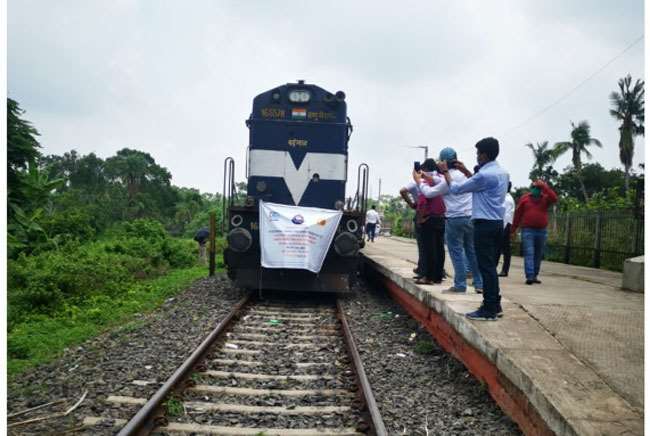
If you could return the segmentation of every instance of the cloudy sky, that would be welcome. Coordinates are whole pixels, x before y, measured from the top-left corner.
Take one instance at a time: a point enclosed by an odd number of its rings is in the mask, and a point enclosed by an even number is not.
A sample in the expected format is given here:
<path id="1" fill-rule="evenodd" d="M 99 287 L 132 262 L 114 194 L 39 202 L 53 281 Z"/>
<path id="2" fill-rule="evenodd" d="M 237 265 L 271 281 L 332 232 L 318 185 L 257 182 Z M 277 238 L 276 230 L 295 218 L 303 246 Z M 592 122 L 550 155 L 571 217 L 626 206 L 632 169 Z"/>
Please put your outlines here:
<path id="1" fill-rule="evenodd" d="M 302 79 L 331 91 L 344 90 L 355 129 L 350 145 L 350 175 L 365 160 L 371 167 L 372 194 L 376 196 L 379 176 L 382 180 L 382 193 L 394 194 L 408 181 L 413 160 L 421 160 L 422 152 L 407 145 L 428 145 L 435 155 L 443 146 L 455 146 L 461 159 L 474 162 L 474 143 L 484 136 L 495 136 L 501 141 L 501 164 L 510 171 L 515 186 L 526 184 L 533 158 L 524 143 L 548 140 L 552 143 L 568 139 L 571 121 L 589 120 L 593 136 L 603 141 L 604 149 L 594 151 L 594 159 L 608 168 L 619 166 L 617 122 L 608 115 L 608 94 L 615 89 L 617 80 L 629 73 L 635 78 L 644 76 L 644 42 L 639 42 L 562 101 L 535 118 L 531 118 L 583 82 L 644 34 L 643 0 L 593 1 L 355 1 L 310 2 L 304 1 L 157 1 L 151 0 L 87 1 L 9 0 L 8 5 L 8 95 L 19 102 L 40 133 L 45 154 L 61 154 L 72 149 L 106 158 L 125 146 L 146 151 L 172 172 L 174 184 L 213 192 L 221 190 L 222 160 L 230 154 L 236 159 L 241 180 L 248 132 L 244 124 L 254 96 L 278 85 Z M 634 164 L 645 161 L 643 139 L 637 139 Z M 569 164 L 568 155 L 556 164 L 560 169 Z M 356 175 L 348 185 L 348 192 L 355 190 Z"/>

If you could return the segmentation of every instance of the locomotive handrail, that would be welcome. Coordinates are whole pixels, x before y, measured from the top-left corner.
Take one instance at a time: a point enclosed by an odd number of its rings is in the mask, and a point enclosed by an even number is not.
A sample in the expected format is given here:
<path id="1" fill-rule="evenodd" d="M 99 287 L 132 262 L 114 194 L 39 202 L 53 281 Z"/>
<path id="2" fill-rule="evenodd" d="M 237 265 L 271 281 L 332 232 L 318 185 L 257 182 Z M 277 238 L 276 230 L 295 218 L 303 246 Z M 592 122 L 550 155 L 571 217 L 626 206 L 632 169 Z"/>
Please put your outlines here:
<path id="1" fill-rule="evenodd" d="M 348 117 L 346 117 L 347 132 L 346 143 L 348 143 L 350 139 L 354 129 L 350 118 Z"/>
<path id="2" fill-rule="evenodd" d="M 224 161 L 223 195 L 222 198 L 222 215 L 221 230 L 222 236 L 225 232 L 227 216 L 227 209 L 226 204 L 229 208 L 233 206 L 235 191 L 235 185 L 234 180 L 235 176 L 234 171 L 234 159 L 231 157 L 227 157 Z"/>
<path id="3" fill-rule="evenodd" d="M 361 212 L 364 217 L 367 209 L 368 184 L 369 176 L 369 167 L 366 163 L 362 163 L 358 166 L 357 183 L 357 190 L 355 196 L 354 203 L 354 207 L 356 210 Z"/>

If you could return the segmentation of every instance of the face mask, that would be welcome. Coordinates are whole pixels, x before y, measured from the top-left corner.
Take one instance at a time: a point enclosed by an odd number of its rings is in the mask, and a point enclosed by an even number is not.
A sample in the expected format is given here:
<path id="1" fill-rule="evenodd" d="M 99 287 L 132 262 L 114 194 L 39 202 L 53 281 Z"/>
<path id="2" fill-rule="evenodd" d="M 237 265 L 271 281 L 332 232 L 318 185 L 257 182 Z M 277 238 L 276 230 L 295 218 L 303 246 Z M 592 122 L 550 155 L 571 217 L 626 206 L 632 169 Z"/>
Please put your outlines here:
<path id="1" fill-rule="evenodd" d="M 532 187 L 531 190 L 531 195 L 534 197 L 540 197 L 541 193 L 541 189 L 537 187 Z"/>

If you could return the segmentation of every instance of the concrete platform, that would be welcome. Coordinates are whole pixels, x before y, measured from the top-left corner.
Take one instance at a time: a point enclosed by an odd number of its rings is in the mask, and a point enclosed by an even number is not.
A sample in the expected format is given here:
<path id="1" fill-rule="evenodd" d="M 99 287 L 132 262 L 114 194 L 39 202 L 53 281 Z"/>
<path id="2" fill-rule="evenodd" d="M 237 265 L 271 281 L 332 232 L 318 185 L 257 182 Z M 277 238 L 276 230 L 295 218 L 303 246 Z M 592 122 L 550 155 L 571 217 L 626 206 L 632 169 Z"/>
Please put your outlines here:
<path id="1" fill-rule="evenodd" d="M 513 257 L 510 276 L 500 280 L 505 317 L 496 322 L 469 321 L 463 314 L 478 307 L 482 298 L 470 287 L 467 295 L 448 295 L 441 292 L 453 283 L 449 278 L 440 285 L 415 285 L 411 278 L 417 257 L 415 241 L 392 237 L 379 239 L 374 243 L 368 243 L 363 251 L 368 272 L 387 287 L 395 299 L 426 327 L 442 346 L 462 360 L 471 372 L 486 383 L 493 397 L 527 434 L 592 435 L 643 434 L 643 346 L 644 294 L 620 290 L 622 274 L 544 261 L 540 278 L 544 284 L 529 286 L 524 284 L 522 258 Z M 452 274 L 453 269 L 448 259 L 446 269 Z"/>

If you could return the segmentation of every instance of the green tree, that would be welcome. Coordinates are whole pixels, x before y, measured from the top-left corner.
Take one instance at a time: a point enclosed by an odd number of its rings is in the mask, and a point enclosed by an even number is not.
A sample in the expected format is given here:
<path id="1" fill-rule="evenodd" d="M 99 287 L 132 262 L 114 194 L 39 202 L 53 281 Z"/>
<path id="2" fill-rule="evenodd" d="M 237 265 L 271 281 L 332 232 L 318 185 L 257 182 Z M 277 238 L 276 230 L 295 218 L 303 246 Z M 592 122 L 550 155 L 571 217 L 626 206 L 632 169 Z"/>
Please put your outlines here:
<path id="1" fill-rule="evenodd" d="M 105 162 L 93 153 L 83 156 L 79 156 L 75 149 L 65 153 L 61 156 L 55 155 L 51 155 L 41 158 L 39 163 L 48 174 L 50 178 L 64 178 L 66 183 L 61 190 L 72 189 L 82 189 L 89 192 L 99 192 L 105 190 L 108 181 L 104 172 Z"/>
<path id="2" fill-rule="evenodd" d="M 587 148 L 591 145 L 602 147 L 601 142 L 597 139 L 590 136 L 590 124 L 586 121 L 581 121 L 577 126 L 572 121 L 571 141 L 559 142 L 554 145 L 554 155 L 558 157 L 570 150 L 572 154 L 572 161 L 573 165 L 576 170 L 585 202 L 589 199 L 582 176 L 582 157 L 583 153 L 589 160 L 593 156 Z"/>
<path id="3" fill-rule="evenodd" d="M 147 216 L 149 211 L 153 210 L 158 213 L 168 208 L 173 208 L 176 199 L 175 193 L 171 187 L 171 174 L 166 168 L 159 166 L 151 155 L 141 151 L 124 148 L 114 156 L 107 159 L 105 163 L 105 173 L 109 181 L 119 184 L 126 189 L 129 209 L 126 216 L 130 218 Z"/>
<path id="4" fill-rule="evenodd" d="M 535 145 L 531 143 L 525 144 L 525 146 L 531 149 L 534 157 L 534 162 L 533 167 L 529 175 L 530 180 L 533 181 L 539 179 L 543 179 L 548 182 L 552 182 L 558 174 L 554 169 L 552 165 L 555 162 L 556 156 L 553 149 L 549 147 L 548 141 L 544 141 Z"/>
<path id="5" fill-rule="evenodd" d="M 29 168 L 30 164 L 35 164 L 40 154 L 40 145 L 35 137 L 39 135 L 38 131 L 34 128 L 30 122 L 21 118 L 24 113 L 17 102 L 7 97 L 7 170 L 8 200 L 9 204 L 8 213 L 10 222 L 14 215 L 12 205 L 19 206 L 24 206 L 27 200 L 26 183 L 24 176 L 25 171 Z"/>
<path id="6" fill-rule="evenodd" d="M 630 168 L 632 167 L 634 150 L 634 137 L 638 135 L 644 135 L 644 81 L 637 79 L 633 87 L 631 88 L 632 79 L 629 74 L 625 78 L 621 78 L 618 82 L 620 92 L 612 92 L 610 95 L 610 101 L 613 107 L 609 114 L 621 122 L 619 129 L 620 134 L 619 147 L 619 154 L 620 160 L 625 169 L 625 186 L 626 192 L 629 188 Z"/>

